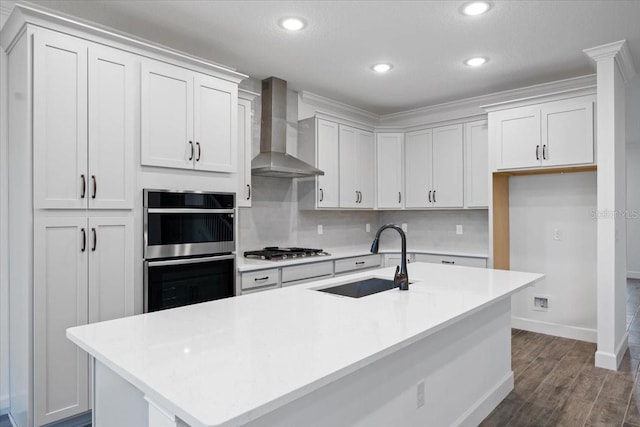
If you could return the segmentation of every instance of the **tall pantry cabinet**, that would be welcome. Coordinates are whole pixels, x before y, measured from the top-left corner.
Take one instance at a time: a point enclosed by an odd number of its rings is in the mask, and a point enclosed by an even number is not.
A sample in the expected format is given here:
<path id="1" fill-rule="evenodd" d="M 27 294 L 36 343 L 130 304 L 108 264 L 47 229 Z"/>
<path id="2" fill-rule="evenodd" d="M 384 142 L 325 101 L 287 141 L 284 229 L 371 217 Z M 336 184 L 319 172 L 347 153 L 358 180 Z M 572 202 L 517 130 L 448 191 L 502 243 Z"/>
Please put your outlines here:
<path id="1" fill-rule="evenodd" d="M 11 358 L 21 357 L 29 360 L 15 372 L 11 369 L 12 387 L 22 387 L 25 395 L 33 397 L 31 409 L 29 398 L 24 399 L 24 411 L 14 411 L 15 406 L 20 407 L 20 393 L 12 392 L 12 414 L 21 425 L 44 425 L 90 410 L 88 356 L 66 338 L 66 328 L 133 314 L 133 258 L 134 121 L 137 89 L 135 57 L 118 50 L 43 28 L 28 28 L 9 52 L 10 168 L 9 220 L 10 224 L 10 263 L 11 323 L 28 325 L 26 331 L 33 342 L 11 334 L 10 343 Z"/>

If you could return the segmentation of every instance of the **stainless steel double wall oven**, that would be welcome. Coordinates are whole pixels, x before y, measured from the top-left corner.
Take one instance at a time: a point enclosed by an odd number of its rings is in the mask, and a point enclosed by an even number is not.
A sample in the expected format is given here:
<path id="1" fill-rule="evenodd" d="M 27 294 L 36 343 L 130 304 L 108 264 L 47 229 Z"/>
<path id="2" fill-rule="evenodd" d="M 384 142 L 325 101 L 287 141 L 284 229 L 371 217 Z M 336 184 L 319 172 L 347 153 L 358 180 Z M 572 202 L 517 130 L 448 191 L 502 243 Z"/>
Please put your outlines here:
<path id="1" fill-rule="evenodd" d="M 144 311 L 148 312 L 234 296 L 235 292 L 235 231 L 234 227 L 235 205 L 235 193 L 218 193 L 158 190 L 144 189 Z"/>

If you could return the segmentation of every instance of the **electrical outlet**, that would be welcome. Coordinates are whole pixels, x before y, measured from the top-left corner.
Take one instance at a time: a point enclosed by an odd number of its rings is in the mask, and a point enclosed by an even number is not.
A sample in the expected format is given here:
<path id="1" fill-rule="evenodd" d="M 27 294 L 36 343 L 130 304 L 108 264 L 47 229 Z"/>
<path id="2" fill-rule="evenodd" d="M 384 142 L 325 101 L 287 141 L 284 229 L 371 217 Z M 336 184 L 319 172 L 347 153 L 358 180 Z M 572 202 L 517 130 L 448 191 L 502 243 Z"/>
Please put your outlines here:
<path id="1" fill-rule="evenodd" d="M 370 225 L 368 222 L 365 227 L 367 233 L 370 233 L 371 229 Z"/>
<path id="2" fill-rule="evenodd" d="M 425 403 L 425 386 L 424 381 L 422 381 L 417 384 L 416 394 L 417 392 L 417 408 L 423 407 Z"/>
<path id="3" fill-rule="evenodd" d="M 402 230 L 405 232 L 409 231 L 408 230 L 408 225 L 407 223 L 403 223 L 401 226 Z"/>
<path id="4" fill-rule="evenodd" d="M 562 241 L 562 230 L 561 230 L 558 228 L 554 228 L 553 233 L 553 239 L 556 241 Z"/>
<path id="5" fill-rule="evenodd" d="M 533 310 L 538 311 L 548 311 L 549 307 L 549 296 L 543 295 L 534 295 L 533 300 Z"/>
<path id="6" fill-rule="evenodd" d="M 458 235 L 462 235 L 463 233 L 463 226 L 461 225 L 456 225 L 456 234 Z"/>
<path id="7" fill-rule="evenodd" d="M 322 235 L 323 233 L 323 227 L 320 223 L 317 227 L 317 229 L 318 235 Z"/>

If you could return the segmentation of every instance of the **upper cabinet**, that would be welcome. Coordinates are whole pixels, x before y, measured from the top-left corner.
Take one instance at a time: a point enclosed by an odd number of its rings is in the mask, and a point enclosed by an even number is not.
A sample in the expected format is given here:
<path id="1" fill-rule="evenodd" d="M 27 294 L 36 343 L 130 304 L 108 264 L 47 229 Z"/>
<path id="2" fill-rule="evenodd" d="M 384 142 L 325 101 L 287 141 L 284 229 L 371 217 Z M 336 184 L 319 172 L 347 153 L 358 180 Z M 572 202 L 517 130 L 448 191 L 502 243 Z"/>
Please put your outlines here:
<path id="1" fill-rule="evenodd" d="M 594 109 L 595 97 L 591 95 L 562 100 L 489 112 L 489 124 L 496 150 L 496 169 L 509 169 L 532 168 L 587 164 L 594 164 Z"/>
<path id="2" fill-rule="evenodd" d="M 374 140 L 372 132 L 367 131 L 339 124 L 339 175 L 340 197 L 340 207 L 347 208 L 374 208 Z"/>
<path id="3" fill-rule="evenodd" d="M 403 197 L 403 133 L 378 133 L 376 136 L 376 156 L 377 162 L 376 173 L 377 195 L 377 208 L 402 208 L 404 202 Z"/>
<path id="4" fill-rule="evenodd" d="M 489 166 L 488 165 L 488 126 L 486 120 L 464 123 L 464 206 L 470 208 L 486 208 L 488 205 Z"/>
<path id="5" fill-rule="evenodd" d="M 134 57 L 121 51 L 89 43 L 83 40 L 43 30 L 34 35 L 33 89 L 34 93 L 33 117 L 34 206 L 39 209 L 53 208 L 66 209 L 129 209 L 133 207 L 134 116 L 136 84 Z"/>
<path id="6" fill-rule="evenodd" d="M 142 63 L 141 90 L 141 159 L 143 165 L 187 169 L 193 169 L 217 172 L 235 172 L 237 161 L 237 119 L 238 105 L 236 84 L 214 77 L 191 71 L 184 68 L 157 61 L 148 60 Z"/>
<path id="7" fill-rule="evenodd" d="M 429 207 L 450 208 L 463 207 L 463 125 L 453 125 L 425 130 L 410 132 L 406 133 L 405 166 L 406 196 L 405 206 L 409 208 L 425 208 Z"/>
<path id="8" fill-rule="evenodd" d="M 252 100 L 259 94 L 241 90 L 239 90 L 238 97 L 238 102 L 237 123 L 238 127 L 237 136 L 238 168 L 238 184 L 236 200 L 237 207 L 251 207 L 252 191 L 251 171 L 252 151 L 252 123 L 253 115 Z"/>
<path id="9" fill-rule="evenodd" d="M 339 133 L 338 124 L 326 120 L 318 119 L 317 122 L 315 141 L 317 146 L 317 160 L 316 167 L 325 172 L 323 175 L 317 177 L 317 206 L 325 208 L 334 208 L 339 207 L 340 200 L 339 195 L 340 188 L 339 179 Z"/>

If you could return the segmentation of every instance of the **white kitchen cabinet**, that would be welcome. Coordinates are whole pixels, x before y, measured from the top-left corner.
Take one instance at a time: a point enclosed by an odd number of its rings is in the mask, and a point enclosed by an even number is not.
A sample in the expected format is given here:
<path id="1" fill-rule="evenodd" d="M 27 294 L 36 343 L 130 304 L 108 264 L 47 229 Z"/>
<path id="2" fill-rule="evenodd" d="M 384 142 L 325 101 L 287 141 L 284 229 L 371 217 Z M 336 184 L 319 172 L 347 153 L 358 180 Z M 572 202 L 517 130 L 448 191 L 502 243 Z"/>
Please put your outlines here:
<path id="1" fill-rule="evenodd" d="M 88 356 L 66 338 L 66 328 L 99 321 L 108 320 L 133 314 L 133 217 L 91 217 L 70 215 L 59 217 L 37 217 L 34 224 L 34 324 L 34 414 L 36 426 L 60 420 L 89 410 Z"/>
<path id="2" fill-rule="evenodd" d="M 497 169 L 511 169 L 547 167 L 582 164 L 592 164 L 594 160 L 594 109 L 595 97 L 590 95 L 569 99 L 489 112 L 489 126 L 493 128 L 493 133 L 498 151 L 496 159 Z"/>
<path id="3" fill-rule="evenodd" d="M 344 125 L 339 125 L 339 167 L 340 207 L 347 208 L 374 208 L 374 161 L 375 155 L 373 133 Z"/>
<path id="4" fill-rule="evenodd" d="M 377 204 L 377 208 L 394 208 L 398 209 L 403 207 L 403 133 L 378 133 L 376 136 L 376 170 Z"/>
<path id="5" fill-rule="evenodd" d="M 432 141 L 433 131 L 429 129 L 406 133 L 405 138 L 405 206 L 408 208 L 419 208 L 430 207 L 432 204 L 431 196 L 433 184 L 432 183 Z"/>
<path id="6" fill-rule="evenodd" d="M 280 287 L 279 268 L 273 268 L 271 269 L 260 270 L 243 273 L 241 275 L 241 285 L 242 293 L 245 294 L 250 292 L 259 291 Z"/>
<path id="7" fill-rule="evenodd" d="M 464 124 L 464 206 L 469 208 L 488 207 L 488 188 L 489 182 L 488 149 L 487 120 L 481 120 Z"/>
<path id="8" fill-rule="evenodd" d="M 415 262 L 424 262 L 451 265 L 467 266 L 471 267 L 486 268 L 486 258 L 459 256 L 432 254 L 424 254 L 416 253 L 414 256 Z"/>
<path id="9" fill-rule="evenodd" d="M 131 209 L 133 205 L 133 181 L 135 74 L 133 57 L 118 50 L 92 44 L 76 38 L 43 30 L 34 36 L 34 136 L 34 207 L 42 208 L 84 209 L 88 208 L 111 209 Z"/>
<path id="10" fill-rule="evenodd" d="M 336 275 L 339 274 L 361 270 L 376 268 L 380 267 L 381 263 L 381 255 L 377 254 L 370 255 L 367 255 L 356 257 L 347 258 L 335 260 L 334 271 Z"/>
<path id="11" fill-rule="evenodd" d="M 463 206 L 463 141 L 462 124 L 411 132 L 406 135 L 405 161 L 406 201 L 405 206 L 414 208 L 424 207 L 454 208 Z"/>
<path id="12" fill-rule="evenodd" d="M 236 205 L 239 207 L 251 207 L 252 194 L 251 168 L 252 154 L 252 124 L 253 114 L 252 101 L 257 94 L 240 90 L 239 93 L 237 120 L 238 129 L 237 133 L 238 163 L 238 185 L 236 199 Z"/>
<path id="13" fill-rule="evenodd" d="M 143 165 L 222 172 L 235 172 L 237 160 L 237 85 L 233 83 L 158 61 L 147 60 L 142 63 L 141 90 L 141 160 Z"/>
<path id="14" fill-rule="evenodd" d="M 393 267 L 401 265 L 402 255 L 399 253 L 391 253 L 387 254 L 384 254 L 384 266 L 387 267 Z M 407 256 L 406 262 L 409 263 L 413 262 L 414 256 L 414 255 L 409 253 Z"/>
<path id="15" fill-rule="evenodd" d="M 293 266 L 282 267 L 281 277 L 282 287 L 292 286 L 312 281 L 328 278 L 333 276 L 333 261 L 325 261 L 323 262 L 318 262 Z"/>

